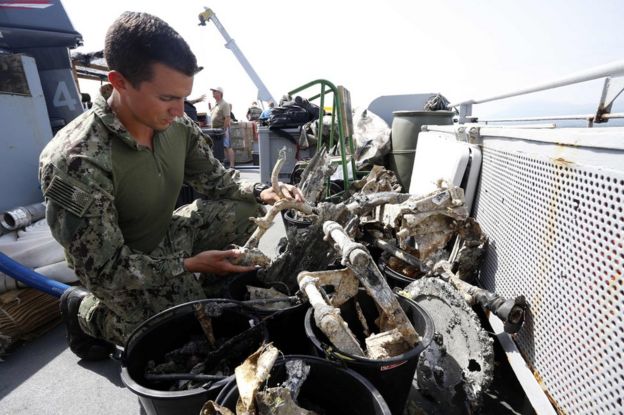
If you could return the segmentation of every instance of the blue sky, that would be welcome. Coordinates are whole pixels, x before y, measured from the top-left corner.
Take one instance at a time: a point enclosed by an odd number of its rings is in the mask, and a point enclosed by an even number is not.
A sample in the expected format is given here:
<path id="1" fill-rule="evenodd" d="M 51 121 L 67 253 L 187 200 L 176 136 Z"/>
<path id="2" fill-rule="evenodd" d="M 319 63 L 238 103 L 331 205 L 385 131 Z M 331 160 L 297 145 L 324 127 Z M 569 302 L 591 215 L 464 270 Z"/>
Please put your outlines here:
<path id="1" fill-rule="evenodd" d="M 347 2 L 320 0 L 309 2 L 278 0 L 260 2 L 225 0 L 204 1 L 183 0 L 176 3 L 141 0 L 109 1 L 102 7 L 95 8 L 92 2 L 81 0 L 63 0 L 63 4 L 76 29 L 83 34 L 85 46 L 78 50 L 85 52 L 101 49 L 106 28 L 124 10 L 145 11 L 163 18 L 185 37 L 205 70 L 196 77 L 193 96 L 206 92 L 213 84 L 225 87 L 225 98 L 233 103 L 235 113 L 243 114 L 256 94 L 256 89 L 231 52 L 224 48 L 224 40 L 212 23 L 205 27 L 197 26 L 197 15 L 205 6 L 212 8 L 274 96 L 279 96 L 291 89 L 315 79 L 322 78 L 350 89 L 354 105 L 364 105 L 379 95 L 427 92 L 440 92 L 452 101 L 490 96 L 568 75 L 575 72 L 624 58 L 623 24 L 624 2 L 616 0 L 582 1 L 578 0 L 468 1 L 453 0 L 403 1 L 396 0 Z M 595 81 L 584 85 L 478 107 L 474 112 L 483 115 L 504 113 L 518 115 L 557 108 L 549 114 L 592 112 L 599 99 L 601 82 Z"/>

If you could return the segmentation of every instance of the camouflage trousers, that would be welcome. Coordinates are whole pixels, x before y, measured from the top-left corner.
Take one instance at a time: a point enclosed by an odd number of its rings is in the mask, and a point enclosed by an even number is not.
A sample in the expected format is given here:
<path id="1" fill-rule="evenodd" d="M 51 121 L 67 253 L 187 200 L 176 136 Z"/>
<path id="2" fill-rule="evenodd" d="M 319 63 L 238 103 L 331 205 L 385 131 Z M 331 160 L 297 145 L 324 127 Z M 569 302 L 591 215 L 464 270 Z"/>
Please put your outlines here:
<path id="1" fill-rule="evenodd" d="M 133 292 L 126 298 L 118 298 L 125 293 L 115 293 L 118 303 L 124 304 L 124 312 L 114 312 L 92 294 L 88 294 L 81 303 L 79 311 L 79 321 L 82 328 L 89 335 L 123 345 L 131 332 L 142 322 L 161 311 L 176 305 L 191 301 L 218 296 L 227 277 L 201 274 L 185 273 L 167 278 L 143 275 L 147 279 L 151 278 L 165 282 L 160 286 Z M 186 258 L 206 250 L 221 250 L 232 244 L 243 245 L 256 228 L 249 218 L 264 215 L 264 208 L 256 203 L 229 200 L 213 201 L 197 199 L 193 203 L 181 207 L 174 212 L 165 239 L 146 257 L 179 257 L 182 252 Z"/>

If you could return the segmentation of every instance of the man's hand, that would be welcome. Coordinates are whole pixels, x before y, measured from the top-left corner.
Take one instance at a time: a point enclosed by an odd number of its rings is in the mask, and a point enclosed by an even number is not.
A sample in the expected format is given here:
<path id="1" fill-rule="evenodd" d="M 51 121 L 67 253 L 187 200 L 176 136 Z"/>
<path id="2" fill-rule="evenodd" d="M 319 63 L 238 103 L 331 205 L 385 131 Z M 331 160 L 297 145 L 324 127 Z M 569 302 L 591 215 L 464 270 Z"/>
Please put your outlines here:
<path id="1" fill-rule="evenodd" d="M 304 198 L 299 188 L 295 186 L 279 182 L 278 181 L 278 185 L 285 199 L 293 199 L 298 202 L 304 202 Z M 272 187 L 264 190 L 259 194 L 260 198 L 264 203 L 272 205 L 276 202 L 281 199 L 275 192 Z"/>
<path id="2" fill-rule="evenodd" d="M 238 273 L 251 271 L 256 268 L 253 266 L 245 266 L 235 265 L 230 262 L 230 259 L 238 258 L 241 254 L 239 250 L 235 249 L 221 251 L 217 250 L 204 251 L 192 257 L 184 259 L 184 266 L 187 271 L 191 272 L 210 273 L 220 275 L 230 273 Z"/>
<path id="3" fill-rule="evenodd" d="M 193 99 L 187 99 L 188 102 L 192 104 L 196 104 L 205 100 L 206 98 L 206 94 L 203 94 L 197 98 Z"/>

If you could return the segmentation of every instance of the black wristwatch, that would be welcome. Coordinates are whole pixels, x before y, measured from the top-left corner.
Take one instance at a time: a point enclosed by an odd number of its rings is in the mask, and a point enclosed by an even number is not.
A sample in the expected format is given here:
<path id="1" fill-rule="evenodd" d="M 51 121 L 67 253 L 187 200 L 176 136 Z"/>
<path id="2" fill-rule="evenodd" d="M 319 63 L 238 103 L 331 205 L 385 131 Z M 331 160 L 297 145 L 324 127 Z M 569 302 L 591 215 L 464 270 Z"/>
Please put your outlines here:
<path id="1" fill-rule="evenodd" d="M 253 194 L 258 203 L 264 204 L 262 203 L 264 203 L 260 197 L 260 194 L 265 190 L 270 188 L 271 187 L 267 185 L 262 183 L 255 183 L 253 187 Z"/>

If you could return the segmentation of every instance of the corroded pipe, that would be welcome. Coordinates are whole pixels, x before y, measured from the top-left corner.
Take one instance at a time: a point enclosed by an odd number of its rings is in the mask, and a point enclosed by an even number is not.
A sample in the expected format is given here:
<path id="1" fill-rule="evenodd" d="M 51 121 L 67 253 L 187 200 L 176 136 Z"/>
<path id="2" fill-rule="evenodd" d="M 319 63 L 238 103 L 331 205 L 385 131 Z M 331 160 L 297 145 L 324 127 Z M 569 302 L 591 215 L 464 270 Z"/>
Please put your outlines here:
<path id="1" fill-rule="evenodd" d="M 314 318 L 317 326 L 328 338 L 333 345 L 340 350 L 346 353 L 359 356 L 365 356 L 365 353 L 361 347 L 355 336 L 341 316 L 338 308 L 328 304 L 320 291 L 320 279 L 314 276 L 318 273 L 303 271 L 298 275 L 297 280 L 300 288 L 308 298 L 310 303 L 314 310 Z M 353 278 L 356 282 L 355 291 L 357 294 L 357 280 Z"/>
<path id="2" fill-rule="evenodd" d="M 425 266 L 419 259 L 403 250 L 398 248 L 391 244 L 385 241 L 373 237 L 372 240 L 374 245 L 390 255 L 392 255 L 425 273 L 429 271 L 428 267 Z"/>
<path id="3" fill-rule="evenodd" d="M 505 332 L 512 334 L 517 333 L 523 325 L 527 304 L 524 296 L 521 295 L 513 299 L 507 299 L 497 294 L 476 286 L 470 284 L 457 277 L 451 270 L 451 264 L 447 261 L 441 261 L 436 264 L 434 270 L 439 273 L 458 289 L 464 296 L 469 304 L 473 304 L 478 303 L 484 308 L 492 312 L 503 321 Z"/>

